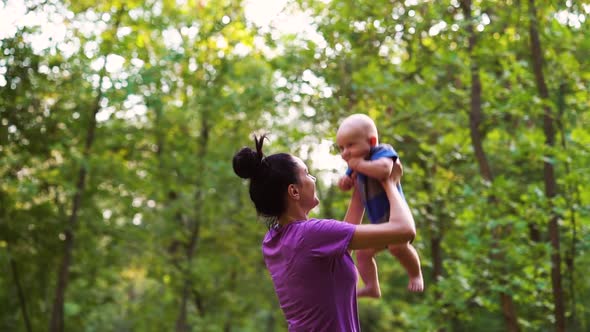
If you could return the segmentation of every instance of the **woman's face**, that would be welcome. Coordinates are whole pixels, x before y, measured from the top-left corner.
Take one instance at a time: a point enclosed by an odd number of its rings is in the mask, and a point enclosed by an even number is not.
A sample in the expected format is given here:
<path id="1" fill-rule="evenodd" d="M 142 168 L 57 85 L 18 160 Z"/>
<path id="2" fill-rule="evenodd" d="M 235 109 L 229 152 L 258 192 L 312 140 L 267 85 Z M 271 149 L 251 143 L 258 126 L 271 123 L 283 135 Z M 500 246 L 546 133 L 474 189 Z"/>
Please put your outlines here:
<path id="1" fill-rule="evenodd" d="M 300 158 L 292 156 L 297 165 L 296 170 L 299 183 L 296 185 L 299 187 L 301 200 L 301 204 L 309 211 L 315 207 L 319 204 L 319 200 L 317 197 L 315 187 L 316 178 L 310 174 L 309 175 L 308 169 L 304 162 Z"/>

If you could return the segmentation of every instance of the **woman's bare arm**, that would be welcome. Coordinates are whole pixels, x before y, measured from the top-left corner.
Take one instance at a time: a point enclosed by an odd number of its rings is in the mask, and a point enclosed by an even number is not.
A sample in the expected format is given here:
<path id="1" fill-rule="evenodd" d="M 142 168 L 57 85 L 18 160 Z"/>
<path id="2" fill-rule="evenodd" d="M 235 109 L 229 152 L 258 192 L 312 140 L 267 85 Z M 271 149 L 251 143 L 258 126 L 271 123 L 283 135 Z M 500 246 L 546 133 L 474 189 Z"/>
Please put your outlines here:
<path id="1" fill-rule="evenodd" d="M 416 234 L 413 217 L 407 204 L 396 188 L 395 184 L 399 182 L 402 172 L 401 164 L 397 161 L 394 165 L 391 177 L 382 182 L 390 203 L 390 215 L 389 222 L 380 224 L 358 225 L 349 245 L 349 249 L 383 248 L 391 244 L 402 244 L 413 240 Z"/>
<path id="2" fill-rule="evenodd" d="M 360 193 L 357 189 L 356 185 L 353 183 L 353 191 L 352 195 L 347 212 L 345 216 L 344 221 L 352 224 L 359 225 L 362 221 L 363 216 L 364 212 L 364 207 L 361 200 Z"/>

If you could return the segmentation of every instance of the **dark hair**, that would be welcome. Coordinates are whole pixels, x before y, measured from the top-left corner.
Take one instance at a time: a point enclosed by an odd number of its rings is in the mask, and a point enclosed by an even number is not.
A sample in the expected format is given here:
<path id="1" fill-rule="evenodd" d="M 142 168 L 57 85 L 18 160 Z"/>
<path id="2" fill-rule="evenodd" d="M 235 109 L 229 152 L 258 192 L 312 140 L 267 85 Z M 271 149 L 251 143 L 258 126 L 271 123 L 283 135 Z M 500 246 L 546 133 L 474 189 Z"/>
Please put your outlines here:
<path id="1" fill-rule="evenodd" d="M 296 162 L 290 154 L 282 153 L 275 154 L 265 157 L 262 151 L 263 142 L 267 135 L 262 135 L 260 138 L 254 137 L 256 152 L 249 147 L 243 147 L 233 156 L 233 168 L 235 173 L 242 178 L 250 179 L 249 191 L 250 197 L 253 202 L 258 213 L 261 217 L 265 218 L 269 227 L 273 226 L 277 221 L 278 217 L 285 212 L 287 208 L 285 194 L 290 184 L 298 183 L 296 168 Z"/>

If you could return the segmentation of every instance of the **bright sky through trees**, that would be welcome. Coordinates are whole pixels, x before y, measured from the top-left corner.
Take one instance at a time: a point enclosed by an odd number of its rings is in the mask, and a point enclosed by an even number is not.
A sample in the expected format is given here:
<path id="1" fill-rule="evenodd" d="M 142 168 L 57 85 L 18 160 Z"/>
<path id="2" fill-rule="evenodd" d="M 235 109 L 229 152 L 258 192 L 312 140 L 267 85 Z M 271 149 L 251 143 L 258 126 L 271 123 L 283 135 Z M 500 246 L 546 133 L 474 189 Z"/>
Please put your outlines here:
<path id="1" fill-rule="evenodd" d="M 4 38 L 14 35 L 19 27 L 30 26 L 40 26 L 39 33 L 29 35 L 31 43 L 38 52 L 54 45 L 59 45 L 58 49 L 66 55 L 73 53 L 77 45 L 67 44 L 60 44 L 66 38 L 67 28 L 64 22 L 64 18 L 71 18 L 72 13 L 65 10 L 55 9 L 59 12 L 27 13 L 25 3 L 17 0 L 10 0 L 4 3 L 0 3 L 0 38 Z M 273 31 L 280 34 L 294 34 L 322 42 L 321 37 L 316 33 L 312 23 L 312 16 L 288 7 L 286 0 L 246 0 L 244 9 L 247 19 L 260 27 L 262 32 Z M 334 142 L 325 139 L 310 152 L 310 159 L 315 161 L 314 168 L 324 171 L 320 177 L 327 181 L 333 181 L 335 177 L 332 171 L 336 169 L 339 173 L 345 168 L 345 164 L 338 155 L 331 154 L 330 148 Z M 116 55 L 108 55 L 106 68 L 109 73 L 115 73 L 120 71 L 126 59 Z M 126 118 L 142 117 L 146 111 L 145 106 L 141 103 L 133 103 L 126 112 L 118 112 Z M 115 111 L 111 108 L 104 108 L 96 115 L 99 122 L 107 120 Z M 81 29 L 90 33 L 94 33 L 102 28 L 88 21 Z M 322 85 L 310 71 L 307 71 L 308 81 L 317 85 Z M 174 44 L 174 35 L 166 36 L 171 48 Z M 0 72 L 0 86 L 4 86 L 7 82 Z M 329 88 L 324 88 L 324 95 L 330 96 L 331 92 Z M 99 69 L 103 64 L 97 62 L 92 65 Z M 303 150 L 306 158 L 308 146 L 304 146 Z M 61 8 L 57 5 L 50 8 Z"/>

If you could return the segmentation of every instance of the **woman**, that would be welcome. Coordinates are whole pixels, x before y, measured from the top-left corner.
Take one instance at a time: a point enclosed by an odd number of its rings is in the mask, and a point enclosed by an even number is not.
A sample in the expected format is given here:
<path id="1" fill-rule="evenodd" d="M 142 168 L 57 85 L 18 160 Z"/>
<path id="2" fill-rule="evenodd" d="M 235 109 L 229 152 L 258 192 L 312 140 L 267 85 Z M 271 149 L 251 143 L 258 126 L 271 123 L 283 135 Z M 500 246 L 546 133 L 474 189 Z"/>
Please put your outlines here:
<path id="1" fill-rule="evenodd" d="M 259 215 L 267 220 L 269 228 L 262 245 L 264 259 L 271 276 L 280 304 L 288 323 L 289 331 L 359 331 L 356 296 L 357 272 L 350 254 L 350 250 L 387 247 L 392 244 L 401 244 L 412 240 L 415 235 L 412 216 L 407 205 L 395 188 L 396 183 L 400 181 L 402 172 L 401 163 L 397 162 L 389 179 L 383 183 L 391 203 L 389 223 L 359 225 L 364 210 L 358 192 L 354 191 L 344 222 L 325 219 L 308 219 L 308 212 L 319 204 L 315 189 L 315 180 L 301 159 L 284 152 L 265 157 L 262 151 L 265 136 L 258 138 L 254 137 L 256 150 L 246 147 L 237 152 L 233 159 L 233 169 L 238 176 L 250 179 L 249 193 Z"/>

